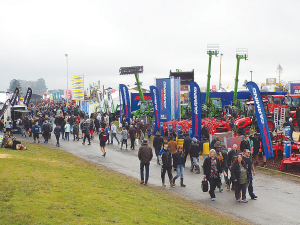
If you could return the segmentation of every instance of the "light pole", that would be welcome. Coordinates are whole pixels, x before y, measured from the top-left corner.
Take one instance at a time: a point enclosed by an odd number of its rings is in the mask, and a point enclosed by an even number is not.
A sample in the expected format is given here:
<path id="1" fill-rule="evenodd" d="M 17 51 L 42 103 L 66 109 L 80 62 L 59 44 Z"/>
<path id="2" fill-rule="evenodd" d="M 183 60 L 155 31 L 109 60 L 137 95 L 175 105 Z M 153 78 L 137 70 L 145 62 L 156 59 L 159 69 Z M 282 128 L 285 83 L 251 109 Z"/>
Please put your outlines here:
<path id="1" fill-rule="evenodd" d="M 65 54 L 66 58 L 67 68 L 67 91 L 66 95 L 67 101 L 67 106 L 68 104 L 68 54 Z"/>
<path id="2" fill-rule="evenodd" d="M 219 85 L 219 91 L 221 87 L 221 61 L 223 54 L 221 54 L 220 57 L 220 72 Z"/>
<path id="3" fill-rule="evenodd" d="M 251 82 L 252 80 L 252 72 L 254 71 L 250 71 L 251 75 Z"/>

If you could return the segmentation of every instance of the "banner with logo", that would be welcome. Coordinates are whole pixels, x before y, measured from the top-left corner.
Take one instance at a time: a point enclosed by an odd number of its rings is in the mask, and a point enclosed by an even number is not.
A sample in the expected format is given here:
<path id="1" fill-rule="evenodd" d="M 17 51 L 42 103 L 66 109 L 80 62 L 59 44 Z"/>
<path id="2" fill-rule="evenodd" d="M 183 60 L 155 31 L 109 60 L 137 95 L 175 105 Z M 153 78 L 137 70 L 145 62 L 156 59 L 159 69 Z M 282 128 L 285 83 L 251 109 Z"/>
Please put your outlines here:
<path id="1" fill-rule="evenodd" d="M 141 99 L 139 93 L 131 93 L 131 112 L 135 111 L 140 109 Z M 145 101 L 153 100 L 152 99 L 152 94 L 150 93 L 143 93 Z"/>
<path id="2" fill-rule="evenodd" d="M 130 102 L 128 89 L 126 85 L 122 84 L 119 85 L 119 90 L 121 94 L 121 97 L 123 101 L 123 105 L 124 113 L 128 122 L 129 125 L 130 123 L 131 114 L 130 107 Z"/>
<path id="3" fill-rule="evenodd" d="M 32 90 L 29 86 L 28 89 L 23 101 L 23 104 L 27 106 L 28 107 L 32 94 Z"/>
<path id="4" fill-rule="evenodd" d="M 171 83 L 170 78 L 164 78 L 162 79 L 156 79 L 156 86 L 158 90 L 160 97 L 161 102 L 160 109 L 160 121 L 162 122 L 166 122 L 171 120 Z"/>
<path id="5" fill-rule="evenodd" d="M 300 96 L 300 83 L 290 83 L 290 94 L 299 94 Z"/>
<path id="6" fill-rule="evenodd" d="M 5 103 L 2 108 L 0 112 L 0 120 L 1 120 L 6 111 L 10 105 L 10 99 L 7 99 L 5 102 Z"/>
<path id="7" fill-rule="evenodd" d="M 11 106 L 14 106 L 17 99 L 19 92 L 19 88 L 18 90 L 17 86 L 13 94 L 10 102 Z"/>
<path id="8" fill-rule="evenodd" d="M 201 94 L 200 89 L 197 83 L 193 82 L 190 82 L 190 90 L 191 102 L 192 120 L 192 131 L 193 137 L 195 137 L 199 140 L 201 140 Z"/>
<path id="9" fill-rule="evenodd" d="M 84 76 L 82 75 L 76 75 L 71 78 L 72 85 L 73 99 L 77 101 L 81 101 L 84 100 Z"/>
<path id="10" fill-rule="evenodd" d="M 99 90 L 98 88 L 97 93 L 99 104 L 99 112 L 104 113 L 107 111 L 104 111 L 104 106 L 105 108 L 103 97 L 101 90 Z"/>
<path id="11" fill-rule="evenodd" d="M 180 78 L 174 78 L 174 108 L 175 114 L 174 112 L 175 118 L 175 120 L 182 118 L 181 117 L 180 99 Z"/>
<path id="12" fill-rule="evenodd" d="M 160 130 L 160 101 L 158 89 L 154 86 L 150 86 L 150 90 L 152 95 L 152 99 L 154 111 L 155 125 L 153 127 L 154 132 L 156 133 L 157 130 Z"/>
<path id="13" fill-rule="evenodd" d="M 269 128 L 266 116 L 264 107 L 260 93 L 260 92 L 257 86 L 254 82 L 249 82 L 246 84 L 253 98 L 254 103 L 255 107 L 256 118 L 260 133 L 264 151 L 265 155 L 267 159 L 274 156 L 273 153 L 272 142 L 270 136 Z"/>
<path id="14" fill-rule="evenodd" d="M 112 95 L 112 91 L 110 88 L 107 92 L 107 97 L 108 109 L 110 113 L 115 113 L 114 102 L 113 104 Z"/>

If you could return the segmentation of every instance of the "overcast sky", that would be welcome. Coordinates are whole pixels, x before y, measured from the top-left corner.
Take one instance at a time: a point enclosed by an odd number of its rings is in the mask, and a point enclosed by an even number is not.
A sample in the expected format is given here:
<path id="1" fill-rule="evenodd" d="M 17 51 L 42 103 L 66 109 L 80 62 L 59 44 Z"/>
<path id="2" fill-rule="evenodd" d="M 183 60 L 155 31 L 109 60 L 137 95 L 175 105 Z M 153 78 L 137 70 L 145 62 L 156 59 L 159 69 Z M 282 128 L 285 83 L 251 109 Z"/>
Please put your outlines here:
<path id="1" fill-rule="evenodd" d="M 219 44 L 220 53 L 222 53 L 222 86 L 233 88 L 236 69 L 236 48 L 248 48 L 249 60 L 241 60 L 240 67 L 240 86 L 246 79 L 250 80 L 250 70 L 253 70 L 253 80 L 259 84 L 269 78 L 277 78 L 276 67 L 280 63 L 283 68 L 282 80 L 300 80 L 299 66 L 300 13 L 300 1 L 259 0 L 245 1 L 238 0 L 219 1 L 189 0 L 185 1 L 165 0 L 138 1 L 130 0 L 94 0 L 75 1 L 53 0 L 49 1 L 39 0 L 0 0 L 0 90 L 7 90 L 11 79 L 36 80 L 40 78 L 44 78 L 49 89 L 67 89 L 67 67 L 65 53 L 69 55 L 69 89 L 71 76 L 81 74 L 85 75 L 85 86 L 98 80 L 106 87 L 117 88 L 120 83 L 133 85 L 135 80 L 133 75 L 120 76 L 118 72 L 120 67 L 144 65 L 144 73 L 139 76 L 144 85 L 153 85 L 155 78 L 168 77 L 170 70 L 180 69 L 187 71 L 195 70 L 195 79 L 201 88 L 206 85 L 208 66 L 207 44 Z M 220 58 L 212 57 L 212 76 L 211 85 L 218 85 L 220 70 Z"/>

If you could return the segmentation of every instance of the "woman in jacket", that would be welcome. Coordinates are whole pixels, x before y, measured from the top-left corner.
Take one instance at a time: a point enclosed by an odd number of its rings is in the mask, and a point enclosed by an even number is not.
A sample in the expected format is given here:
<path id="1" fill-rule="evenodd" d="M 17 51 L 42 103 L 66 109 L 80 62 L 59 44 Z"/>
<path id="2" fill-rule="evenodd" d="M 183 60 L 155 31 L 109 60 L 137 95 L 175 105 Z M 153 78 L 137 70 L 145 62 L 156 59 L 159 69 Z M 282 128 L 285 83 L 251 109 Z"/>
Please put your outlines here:
<path id="1" fill-rule="evenodd" d="M 238 155 L 234 161 L 231 170 L 231 178 L 235 184 L 235 196 L 237 201 L 240 202 L 240 192 L 242 189 L 242 202 L 246 203 L 248 202 L 246 199 L 246 194 L 247 184 L 249 179 L 249 175 L 245 161 L 243 159 L 242 155 Z"/>
<path id="2" fill-rule="evenodd" d="M 185 155 L 183 151 L 183 147 L 181 146 L 179 146 L 176 153 L 173 156 L 174 164 L 178 165 L 177 166 L 176 171 L 177 171 L 177 175 L 173 178 L 173 184 L 175 184 L 175 180 L 180 176 L 181 176 L 181 186 L 184 187 L 187 185 L 183 184 L 184 174 Z"/>
<path id="3" fill-rule="evenodd" d="M 220 164 L 218 158 L 216 157 L 216 153 L 214 149 L 211 149 L 210 152 L 210 157 L 209 157 L 205 159 L 203 167 L 204 171 L 204 178 L 205 178 L 209 181 L 210 185 L 210 188 L 209 193 L 211 197 L 211 200 L 214 201 L 216 197 L 214 192 L 215 188 L 220 181 L 220 177 L 222 174 L 222 172 Z"/>

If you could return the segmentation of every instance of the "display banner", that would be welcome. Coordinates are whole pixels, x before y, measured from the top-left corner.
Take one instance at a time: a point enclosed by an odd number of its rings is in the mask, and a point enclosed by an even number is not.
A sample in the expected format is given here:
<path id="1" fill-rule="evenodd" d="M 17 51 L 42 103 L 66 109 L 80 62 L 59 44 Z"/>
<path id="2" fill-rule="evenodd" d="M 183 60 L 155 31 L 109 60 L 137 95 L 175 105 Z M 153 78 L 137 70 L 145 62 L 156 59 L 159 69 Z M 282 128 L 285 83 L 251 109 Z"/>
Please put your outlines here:
<path id="1" fill-rule="evenodd" d="M 300 83 L 290 83 L 290 94 L 300 94 Z"/>
<path id="2" fill-rule="evenodd" d="M 119 90 L 121 93 L 121 97 L 123 100 L 123 105 L 124 113 L 128 122 L 129 125 L 130 123 L 131 114 L 130 107 L 130 102 L 128 89 L 126 85 L 122 84 L 119 85 Z"/>
<path id="3" fill-rule="evenodd" d="M 11 106 L 14 106 L 17 99 L 19 92 L 19 88 L 18 90 L 17 86 L 13 94 L 10 102 Z"/>
<path id="4" fill-rule="evenodd" d="M 152 95 L 153 108 L 154 108 L 155 125 L 153 127 L 155 134 L 157 130 L 160 130 L 160 101 L 158 89 L 154 86 L 150 86 L 150 90 Z"/>
<path id="5" fill-rule="evenodd" d="M 175 116 L 175 120 L 179 119 L 181 118 L 181 114 L 180 99 L 180 78 L 174 78 L 174 106 Z"/>
<path id="6" fill-rule="evenodd" d="M 259 128 L 260 133 L 264 151 L 265 155 L 267 159 L 274 156 L 273 153 L 272 142 L 270 136 L 269 128 L 268 124 L 264 107 L 260 93 L 260 92 L 257 86 L 254 82 L 249 82 L 246 84 L 252 96 L 254 101 L 257 124 Z"/>
<path id="7" fill-rule="evenodd" d="M 199 140 L 201 140 L 201 94 L 200 89 L 197 83 L 193 82 L 190 82 L 190 90 L 191 102 L 192 120 L 192 133 L 193 137 L 195 137 Z"/>
<path id="8" fill-rule="evenodd" d="M 131 112 L 135 111 L 140 109 L 141 101 L 140 94 L 138 93 L 132 93 L 130 94 L 131 98 Z M 150 93 L 143 93 L 145 101 L 151 101 L 152 99 L 152 94 Z"/>
<path id="9" fill-rule="evenodd" d="M 160 121 L 162 122 L 166 122 L 171 120 L 171 83 L 170 78 L 164 78 L 162 79 L 156 79 L 156 86 L 158 90 L 160 97 L 161 102 L 160 109 Z"/>
<path id="10" fill-rule="evenodd" d="M 0 112 L 0 120 L 1 120 L 6 111 L 10 105 L 10 99 L 7 99 L 5 102 L 5 103 L 2 108 Z"/>
<path id="11" fill-rule="evenodd" d="M 23 101 L 23 104 L 27 106 L 28 107 L 32 94 L 32 90 L 29 86 L 28 89 Z"/>
<path id="12" fill-rule="evenodd" d="M 107 92 L 107 97 L 108 109 L 110 113 L 115 113 L 114 104 L 112 99 L 112 95 L 110 94 L 112 94 L 112 90 L 110 88 Z"/>
<path id="13" fill-rule="evenodd" d="M 97 90 L 97 94 L 99 103 L 99 112 L 101 113 L 105 113 L 104 108 L 104 103 L 103 96 L 101 90 Z"/>
<path id="14" fill-rule="evenodd" d="M 84 100 L 84 76 L 82 75 L 76 75 L 72 77 L 72 87 L 73 95 L 73 99 L 77 101 L 81 101 Z"/>

